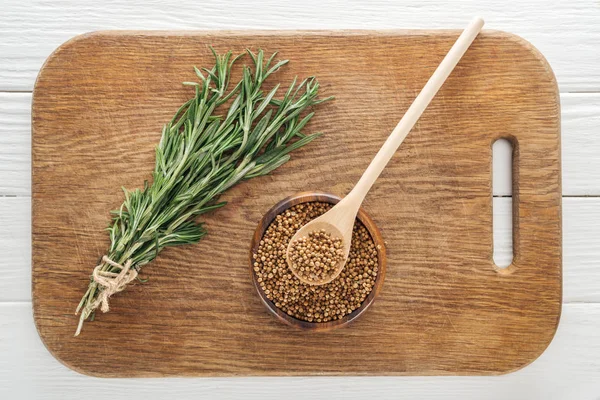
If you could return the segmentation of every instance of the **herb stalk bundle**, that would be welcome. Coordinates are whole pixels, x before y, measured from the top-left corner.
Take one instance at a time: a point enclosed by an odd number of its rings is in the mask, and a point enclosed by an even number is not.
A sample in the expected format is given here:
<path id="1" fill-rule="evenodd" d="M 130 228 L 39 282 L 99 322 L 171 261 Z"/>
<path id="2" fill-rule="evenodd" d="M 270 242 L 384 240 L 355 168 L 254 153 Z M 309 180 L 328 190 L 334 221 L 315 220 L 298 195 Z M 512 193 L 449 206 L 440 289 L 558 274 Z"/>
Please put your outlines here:
<path id="1" fill-rule="evenodd" d="M 220 195 L 240 181 L 268 174 L 289 160 L 289 153 L 316 139 L 320 134 L 305 135 L 301 132 L 315 112 L 304 115 L 304 111 L 328 99 L 318 99 L 319 84 L 313 76 L 298 83 L 295 78 L 280 100 L 275 97 L 280 88 L 279 84 L 267 93 L 263 92 L 263 85 L 267 78 L 286 64 L 287 60 L 273 62 L 277 52 L 266 59 L 263 51 L 247 52 L 252 60 L 252 66 L 243 66 L 242 79 L 230 90 L 232 67 L 243 54 L 233 57 L 232 52 L 217 56 L 213 49 L 215 64 L 212 69 L 195 69 L 199 82 L 183 82 L 195 88 L 195 96 L 182 105 L 169 123 L 163 127 L 161 139 L 156 149 L 156 160 L 151 183 L 145 182 L 144 187 L 130 191 L 123 188 L 125 199 L 119 210 L 113 211 L 112 222 L 109 227 L 110 247 L 95 271 L 75 313 L 81 313 L 76 335 L 80 333 L 85 319 L 93 319 L 96 309 L 101 305 L 104 312 L 108 311 L 108 297 L 122 290 L 128 282 L 137 277 L 137 272 L 145 265 L 153 261 L 164 247 L 196 243 L 208 233 L 202 223 L 195 220 L 197 216 L 226 205 L 216 201 Z"/>

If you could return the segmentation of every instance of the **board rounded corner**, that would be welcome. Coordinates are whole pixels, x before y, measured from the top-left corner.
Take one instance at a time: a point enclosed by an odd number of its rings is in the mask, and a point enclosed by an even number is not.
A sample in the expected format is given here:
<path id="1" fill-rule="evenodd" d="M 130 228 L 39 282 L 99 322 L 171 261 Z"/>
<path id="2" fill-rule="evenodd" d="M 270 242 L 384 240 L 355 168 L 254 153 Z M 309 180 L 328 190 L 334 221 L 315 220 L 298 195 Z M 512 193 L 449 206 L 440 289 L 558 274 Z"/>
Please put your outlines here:
<path id="1" fill-rule="evenodd" d="M 43 79 L 47 69 L 57 60 L 60 54 L 74 46 L 100 35 L 107 31 L 91 31 L 74 36 L 61 44 L 50 53 L 41 66 L 34 82 L 32 93 L 32 104 L 34 102 L 39 84 Z"/>
<path id="2" fill-rule="evenodd" d="M 51 343 L 46 340 L 46 337 L 40 328 L 38 320 L 36 303 L 34 299 L 32 308 L 33 320 L 34 325 L 39 338 L 44 347 L 54 359 L 64 366 L 73 371 L 81 375 L 90 377 L 99 378 L 104 378 L 111 377 L 100 373 L 92 368 L 88 369 L 75 364 L 70 360 L 64 358 L 60 355 L 58 353 Z"/>
<path id="3" fill-rule="evenodd" d="M 517 34 L 501 30 L 493 30 L 492 32 L 505 39 L 520 46 L 531 54 L 533 58 L 537 60 L 545 72 L 549 82 L 552 84 L 554 91 L 555 97 L 558 101 L 560 94 L 557 78 L 555 73 L 549 62 L 540 50 L 528 40 Z"/>
<path id="4" fill-rule="evenodd" d="M 502 371 L 498 371 L 498 375 L 506 375 L 514 373 L 519 371 L 527 367 L 532 364 L 540 358 L 546 351 L 554 340 L 559 326 L 562 313 L 562 299 L 559 305 L 555 323 L 553 329 L 545 339 L 545 340 L 539 342 L 537 347 L 531 357 L 527 359 L 516 365 L 514 365 L 507 369 Z"/>

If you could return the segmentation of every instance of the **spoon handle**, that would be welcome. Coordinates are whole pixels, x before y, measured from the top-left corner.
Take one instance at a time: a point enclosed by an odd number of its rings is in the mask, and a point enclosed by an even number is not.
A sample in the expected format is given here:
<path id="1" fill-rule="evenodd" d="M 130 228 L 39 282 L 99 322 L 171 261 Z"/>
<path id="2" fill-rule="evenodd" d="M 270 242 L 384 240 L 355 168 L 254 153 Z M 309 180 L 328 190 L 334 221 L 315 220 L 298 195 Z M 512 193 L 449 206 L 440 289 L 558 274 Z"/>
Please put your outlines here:
<path id="1" fill-rule="evenodd" d="M 416 98 L 376 155 L 354 188 L 347 197 L 359 207 L 367 193 L 373 184 L 415 124 L 471 44 L 480 31 L 484 23 L 483 19 L 476 17 L 461 34 Z"/>

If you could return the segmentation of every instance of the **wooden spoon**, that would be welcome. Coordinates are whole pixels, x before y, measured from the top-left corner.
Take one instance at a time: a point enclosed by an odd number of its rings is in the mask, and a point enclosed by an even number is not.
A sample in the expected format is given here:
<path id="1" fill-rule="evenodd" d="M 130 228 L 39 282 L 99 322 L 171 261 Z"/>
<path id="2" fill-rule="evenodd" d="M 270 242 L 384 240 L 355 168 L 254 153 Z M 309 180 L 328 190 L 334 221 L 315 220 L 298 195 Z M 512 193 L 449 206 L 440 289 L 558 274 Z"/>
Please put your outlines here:
<path id="1" fill-rule="evenodd" d="M 366 195 L 389 161 L 464 54 L 480 31 L 483 26 L 484 22 L 481 18 L 475 18 L 462 33 L 416 98 L 376 155 L 352 191 L 336 205 L 323 215 L 311 221 L 299 229 L 289 243 L 286 254 L 288 265 L 296 277 L 304 283 L 314 285 L 322 285 L 330 282 L 338 276 L 343 269 L 349 254 L 354 223 L 358 211 Z M 296 240 L 309 236 L 309 232 L 324 231 L 333 237 L 343 239 L 343 258 L 338 262 L 331 275 L 324 277 L 314 277 L 310 280 L 298 274 L 291 261 L 290 252 L 292 245 Z"/>

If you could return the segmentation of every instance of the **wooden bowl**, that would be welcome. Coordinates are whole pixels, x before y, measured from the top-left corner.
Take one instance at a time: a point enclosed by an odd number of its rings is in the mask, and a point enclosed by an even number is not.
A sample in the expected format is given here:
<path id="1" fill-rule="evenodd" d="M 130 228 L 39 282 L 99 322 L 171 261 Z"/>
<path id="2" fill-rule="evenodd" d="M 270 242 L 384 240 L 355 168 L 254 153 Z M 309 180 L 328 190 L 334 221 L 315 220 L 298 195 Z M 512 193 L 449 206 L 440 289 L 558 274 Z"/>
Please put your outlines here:
<path id="1" fill-rule="evenodd" d="M 385 245 L 380 232 L 374 222 L 362 208 L 360 208 L 357 217 L 369 232 L 376 246 L 380 246 L 378 252 L 378 272 L 373 289 L 359 308 L 338 320 L 326 322 L 311 322 L 300 320 L 289 315 L 276 307 L 274 303 L 267 298 L 260 285 L 253 269 L 253 254 L 257 251 L 259 243 L 268 227 L 275 218 L 284 211 L 297 204 L 311 202 L 321 202 L 333 204 L 338 203 L 341 199 L 333 194 L 304 192 L 284 199 L 271 208 L 262 218 L 252 238 L 250 257 L 250 271 L 254 285 L 264 305 L 277 319 L 289 325 L 303 330 L 320 331 L 329 330 L 345 326 L 363 314 L 372 303 L 382 288 L 385 276 L 386 258 Z"/>

